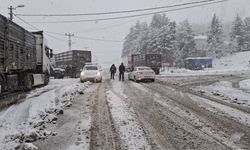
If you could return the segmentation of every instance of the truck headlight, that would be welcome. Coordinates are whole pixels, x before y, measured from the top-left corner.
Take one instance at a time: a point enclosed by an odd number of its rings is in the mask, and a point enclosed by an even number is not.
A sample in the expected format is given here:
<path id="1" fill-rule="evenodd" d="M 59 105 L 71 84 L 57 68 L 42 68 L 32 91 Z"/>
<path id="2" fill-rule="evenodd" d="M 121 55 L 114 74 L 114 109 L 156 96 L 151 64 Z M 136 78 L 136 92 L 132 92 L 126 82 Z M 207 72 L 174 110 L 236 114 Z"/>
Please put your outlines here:
<path id="1" fill-rule="evenodd" d="M 82 70 L 81 75 L 82 76 L 84 76 L 84 72 Z"/>
<path id="2" fill-rule="evenodd" d="M 98 77 L 100 74 L 100 72 L 97 72 Z"/>

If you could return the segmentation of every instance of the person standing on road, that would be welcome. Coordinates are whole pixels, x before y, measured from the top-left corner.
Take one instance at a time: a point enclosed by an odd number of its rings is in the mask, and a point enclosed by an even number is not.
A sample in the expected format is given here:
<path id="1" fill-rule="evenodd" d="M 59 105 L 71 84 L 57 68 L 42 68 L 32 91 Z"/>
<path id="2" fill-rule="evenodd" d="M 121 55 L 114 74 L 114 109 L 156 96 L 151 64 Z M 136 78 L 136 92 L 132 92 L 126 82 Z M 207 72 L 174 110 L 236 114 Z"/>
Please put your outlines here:
<path id="1" fill-rule="evenodd" d="M 121 63 L 121 65 L 119 67 L 119 82 L 120 80 L 124 81 L 125 65 L 124 67 L 123 63 Z"/>
<path id="2" fill-rule="evenodd" d="M 112 64 L 111 68 L 110 66 L 111 79 L 115 80 L 114 79 L 114 76 L 116 72 L 116 68 L 114 64 Z"/>

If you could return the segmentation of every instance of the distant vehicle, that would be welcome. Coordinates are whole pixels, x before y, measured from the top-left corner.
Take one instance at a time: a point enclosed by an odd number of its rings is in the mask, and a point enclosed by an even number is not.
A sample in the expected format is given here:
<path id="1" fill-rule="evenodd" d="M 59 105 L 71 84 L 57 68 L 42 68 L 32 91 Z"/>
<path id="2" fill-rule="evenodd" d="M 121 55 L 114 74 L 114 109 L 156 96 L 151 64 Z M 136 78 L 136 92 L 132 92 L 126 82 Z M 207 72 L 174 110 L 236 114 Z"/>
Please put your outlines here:
<path id="1" fill-rule="evenodd" d="M 73 51 L 68 51 L 60 53 L 55 55 L 55 63 L 57 67 L 65 69 L 65 76 L 72 77 L 70 78 L 75 78 L 79 77 L 79 70 L 82 69 L 83 65 L 84 67 L 86 63 L 91 63 L 91 51 L 77 50 L 71 50 Z"/>
<path id="2" fill-rule="evenodd" d="M 123 56 L 122 59 L 122 61 L 126 69 L 125 68 L 126 72 L 130 72 L 132 68 L 132 65 L 131 56 Z"/>
<path id="3" fill-rule="evenodd" d="M 189 57 L 185 59 L 185 67 L 186 69 L 195 70 L 201 70 L 205 68 L 212 68 L 212 58 L 210 57 Z"/>
<path id="4" fill-rule="evenodd" d="M 97 65 L 87 65 L 85 66 L 84 66 L 80 74 L 80 81 L 82 82 L 89 81 L 98 82 L 102 82 L 102 75 L 101 71 Z"/>
<path id="5" fill-rule="evenodd" d="M 34 32 L 30 32 L 26 30 L 22 27 L 15 23 L 9 20 L 5 16 L 0 15 L 0 94 L 3 92 L 11 92 L 19 90 L 31 90 L 33 87 L 48 84 L 51 64 L 50 59 L 53 56 L 52 49 L 49 48 L 45 39 L 42 31 Z"/>
<path id="6" fill-rule="evenodd" d="M 153 71 L 154 69 L 155 74 L 159 74 L 160 70 L 160 69 L 162 66 L 162 55 L 160 54 L 134 54 L 132 55 L 131 56 L 132 68 L 138 66 L 145 66 L 150 67 Z"/>
<path id="7" fill-rule="evenodd" d="M 65 70 L 60 68 L 54 68 L 53 71 L 53 75 L 55 79 L 63 79 L 65 75 Z"/>
<path id="8" fill-rule="evenodd" d="M 128 78 L 129 80 L 133 80 L 137 82 L 144 81 L 150 81 L 154 82 L 155 80 L 155 73 L 150 67 L 142 66 L 137 66 L 139 67 L 134 67 L 133 71 L 128 74 Z"/>

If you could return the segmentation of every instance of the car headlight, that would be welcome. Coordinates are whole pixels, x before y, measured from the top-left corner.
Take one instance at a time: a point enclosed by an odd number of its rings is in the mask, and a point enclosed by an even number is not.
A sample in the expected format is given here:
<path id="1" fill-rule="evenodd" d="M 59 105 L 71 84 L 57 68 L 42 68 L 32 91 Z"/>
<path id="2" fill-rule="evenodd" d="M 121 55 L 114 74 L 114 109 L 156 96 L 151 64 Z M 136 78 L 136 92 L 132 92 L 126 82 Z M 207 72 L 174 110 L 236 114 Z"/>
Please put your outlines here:
<path id="1" fill-rule="evenodd" d="M 84 76 L 84 72 L 82 70 L 81 75 L 82 76 Z"/>
<path id="2" fill-rule="evenodd" d="M 100 74 L 100 72 L 97 72 L 98 77 Z"/>

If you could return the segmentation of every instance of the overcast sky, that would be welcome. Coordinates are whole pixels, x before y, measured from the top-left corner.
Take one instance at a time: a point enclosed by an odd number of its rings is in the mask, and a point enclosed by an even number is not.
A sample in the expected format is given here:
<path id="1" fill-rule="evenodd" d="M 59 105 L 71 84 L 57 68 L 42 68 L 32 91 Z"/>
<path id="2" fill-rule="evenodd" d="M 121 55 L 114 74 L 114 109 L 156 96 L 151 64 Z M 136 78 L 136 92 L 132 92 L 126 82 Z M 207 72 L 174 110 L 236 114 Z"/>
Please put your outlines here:
<path id="1" fill-rule="evenodd" d="M 0 0 L 0 13 L 5 16 L 8 16 L 8 9 L 9 5 L 16 6 L 20 4 L 24 4 L 25 8 L 19 8 L 14 11 L 16 13 L 37 14 L 38 13 L 42 14 L 65 13 L 78 13 L 101 12 L 117 11 L 155 7 L 190 2 L 199 0 Z M 128 32 L 131 25 L 135 24 L 137 20 L 150 22 L 151 16 L 108 21 L 90 22 L 59 24 L 47 24 L 35 23 L 33 22 L 46 21 L 71 20 L 87 19 L 98 18 L 99 17 L 82 16 L 75 17 L 21 17 L 28 22 L 32 22 L 31 24 L 42 30 L 55 32 L 64 34 L 69 32 L 82 37 L 88 37 L 100 39 L 115 40 L 122 41 Z M 250 0 L 229 0 L 226 2 L 205 6 L 173 12 L 165 13 L 172 20 L 179 22 L 187 18 L 193 23 L 206 23 L 210 21 L 215 12 L 223 21 L 232 21 L 237 13 L 244 17 L 250 17 Z M 87 49 L 92 51 L 93 55 L 97 58 L 100 63 L 104 64 L 118 63 L 120 59 L 122 47 L 122 43 L 96 41 L 72 38 L 73 42 L 72 49 Z M 56 53 L 62 52 L 68 50 L 67 36 L 61 36 L 50 34 L 57 38 L 57 39 L 47 36 L 48 41 L 50 46 L 54 51 Z M 14 21 L 28 29 L 33 29 L 28 25 L 23 23 L 15 17 Z M 101 18 L 111 16 L 98 16 Z"/>

